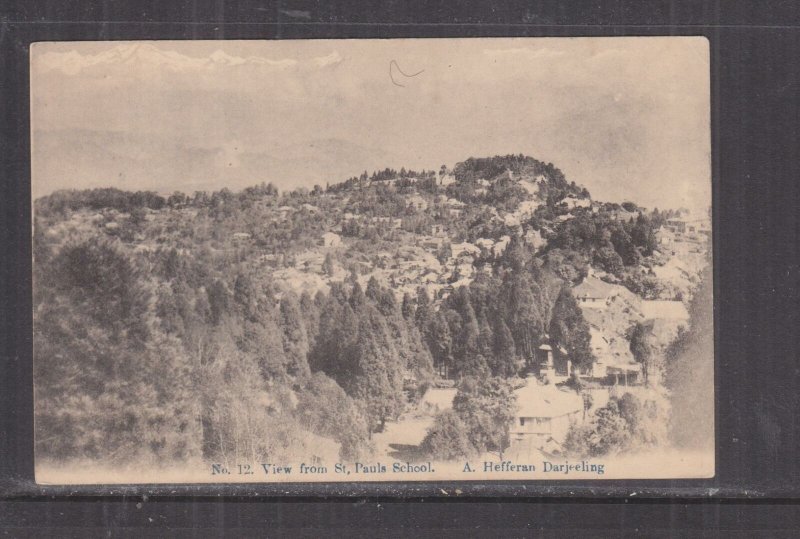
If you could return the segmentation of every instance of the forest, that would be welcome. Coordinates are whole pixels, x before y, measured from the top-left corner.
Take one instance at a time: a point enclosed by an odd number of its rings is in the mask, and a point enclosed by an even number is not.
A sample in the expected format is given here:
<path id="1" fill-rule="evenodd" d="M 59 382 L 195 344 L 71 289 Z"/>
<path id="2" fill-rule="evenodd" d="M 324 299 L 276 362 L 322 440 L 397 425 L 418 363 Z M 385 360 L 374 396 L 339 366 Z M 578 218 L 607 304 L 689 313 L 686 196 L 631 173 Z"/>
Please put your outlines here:
<path id="1" fill-rule="evenodd" d="M 321 436 L 339 443 L 341 459 L 351 461 L 370 455 L 372 437 L 435 384 L 450 383 L 459 388 L 452 410 L 438 416 L 422 447 L 432 455 L 446 457 L 504 449 L 513 406 L 512 389 L 519 382 L 525 362 L 542 343 L 568 355 L 578 370 L 590 369 L 593 359 L 588 326 L 570 289 L 592 265 L 623 278 L 655 250 L 654 231 L 665 219 L 657 210 L 620 222 L 607 213 L 576 212 L 572 219 L 557 221 L 561 201 L 568 195 L 589 198 L 587 190 L 569 183 L 557 168 L 522 155 L 464 161 L 454 167 L 455 183 L 441 188 L 434 173 L 388 169 L 330 186 L 280 193 L 270 184 L 233 192 L 159 194 L 108 189 L 57 192 L 35 201 L 34 244 L 34 329 L 37 454 L 56 461 L 74 459 L 167 462 L 197 458 L 219 462 L 292 458 Z M 431 297 L 423 286 L 399 299 L 391 288 L 373 277 L 362 288 L 357 264 L 326 256 L 327 273 L 342 265 L 345 277 L 325 290 L 300 294 L 277 284 L 255 259 L 278 252 L 285 262 L 310 247 L 348 211 L 362 216 L 403 218 L 401 231 L 341 227 L 343 236 L 353 236 L 349 247 L 367 258 L 379 242 L 404 242 L 440 223 L 454 240 L 511 236 L 503 255 L 481 262 L 485 270 L 444 297 Z M 544 176 L 543 202 L 529 223 L 545 232 L 546 246 L 538 249 L 513 229 L 492 221 L 486 207 L 511 211 L 525 198 L 525 191 L 503 174 Z M 73 217 L 104 219 L 100 227 L 51 241 L 47 231 Z M 466 213 L 454 219 L 435 202 L 440 194 L 469 203 Z M 417 192 L 431 202 L 425 210 L 409 209 L 406 192 Z M 128 216 L 119 227 L 108 226 L 108 209 Z M 484 194 L 475 194 L 478 177 L 493 180 Z M 637 404 L 621 400 L 617 408 L 630 417 Z M 237 233 L 249 239 L 245 246 L 230 239 Z M 280 220 L 273 217 L 282 207 L 293 210 Z M 148 241 L 157 247 L 144 251 L 133 248 Z M 392 187 L 381 184 L 387 179 L 400 180 Z M 377 184 L 367 189 L 359 188 L 365 181 Z M 153 215 L 166 217 L 154 226 Z"/>

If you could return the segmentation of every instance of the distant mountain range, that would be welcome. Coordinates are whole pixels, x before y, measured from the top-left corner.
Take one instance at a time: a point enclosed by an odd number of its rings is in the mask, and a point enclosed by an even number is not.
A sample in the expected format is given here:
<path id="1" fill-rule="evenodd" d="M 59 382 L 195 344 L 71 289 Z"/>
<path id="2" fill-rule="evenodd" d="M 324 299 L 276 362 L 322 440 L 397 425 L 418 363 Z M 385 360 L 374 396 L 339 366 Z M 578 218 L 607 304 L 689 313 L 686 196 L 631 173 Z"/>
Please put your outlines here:
<path id="1" fill-rule="evenodd" d="M 218 148 L 200 147 L 158 137 L 107 131 L 77 130 L 35 131 L 33 138 L 33 193 L 36 198 L 58 189 L 104 187 L 115 187 L 128 190 L 149 190 L 165 193 L 176 191 L 217 190 L 223 187 L 235 190 L 263 182 L 271 182 L 281 189 L 336 183 L 366 170 L 370 171 L 388 166 L 404 166 L 402 159 L 383 149 L 365 147 L 345 140 L 330 138 L 278 145 L 259 151 L 239 147 L 235 141 Z"/>
<path id="2" fill-rule="evenodd" d="M 84 55 L 74 50 L 67 52 L 49 52 L 40 56 L 38 65 L 45 70 L 59 70 L 69 75 L 74 75 L 85 69 L 102 66 L 123 67 L 132 63 L 179 72 L 193 71 L 225 66 L 239 66 L 248 65 L 252 66 L 287 67 L 296 65 L 298 61 L 291 59 L 276 60 L 253 56 L 243 57 L 233 56 L 221 50 L 216 51 L 207 57 L 192 57 L 174 51 L 164 50 L 149 43 L 135 42 L 122 44 L 94 55 Z M 324 61 L 325 57 L 315 60 Z"/>

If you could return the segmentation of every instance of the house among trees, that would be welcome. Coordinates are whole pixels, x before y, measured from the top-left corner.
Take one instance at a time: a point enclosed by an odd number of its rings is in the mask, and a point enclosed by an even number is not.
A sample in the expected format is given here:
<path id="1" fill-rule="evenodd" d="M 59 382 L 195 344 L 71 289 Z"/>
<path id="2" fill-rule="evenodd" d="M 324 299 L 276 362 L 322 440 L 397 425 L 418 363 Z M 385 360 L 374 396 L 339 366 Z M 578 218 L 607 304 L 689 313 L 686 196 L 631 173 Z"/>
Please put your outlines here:
<path id="1" fill-rule="evenodd" d="M 446 235 L 446 230 L 444 225 L 442 224 L 434 224 L 431 228 L 431 234 L 435 236 L 440 236 L 442 237 Z"/>
<path id="2" fill-rule="evenodd" d="M 526 366 L 528 373 L 536 373 L 542 376 L 546 375 L 550 371 L 554 371 L 554 365 L 552 347 L 547 344 L 542 344 L 539 348 L 535 350 L 533 358 L 528 358 L 526 362 Z"/>
<path id="3" fill-rule="evenodd" d="M 408 197 L 407 197 L 406 201 L 409 207 L 413 208 L 415 210 L 419 210 L 421 211 L 427 209 L 428 204 L 426 200 L 422 196 L 418 195 L 413 195 Z"/>
<path id="4" fill-rule="evenodd" d="M 592 204 L 591 200 L 587 198 L 579 198 L 574 195 L 567 195 L 562 202 L 567 208 L 571 210 L 577 208 L 591 208 Z"/>
<path id="5" fill-rule="evenodd" d="M 436 238 L 430 238 L 422 241 L 422 247 L 429 250 L 438 250 L 441 246 L 441 240 Z"/>
<path id="6" fill-rule="evenodd" d="M 666 229 L 675 234 L 681 234 L 685 233 L 686 229 L 686 221 L 678 217 L 674 217 L 666 220 L 665 229 Z"/>
<path id="7" fill-rule="evenodd" d="M 451 243 L 450 247 L 451 249 L 452 257 L 457 260 L 463 258 L 471 259 L 472 258 L 480 255 L 481 251 L 479 247 L 469 242 L 462 242 L 460 243 Z"/>
<path id="8" fill-rule="evenodd" d="M 587 276 L 580 284 L 573 288 L 573 294 L 581 307 L 585 307 L 601 309 L 605 309 L 611 301 L 613 294 L 613 286 L 593 276 Z"/>
<path id="9" fill-rule="evenodd" d="M 548 344 L 542 344 L 535 351 L 533 361 L 528 361 L 529 372 L 538 374 L 541 379 L 552 383 L 565 380 L 571 376 L 572 372 L 572 363 L 567 357 L 567 352 L 562 348 L 558 348 L 558 353 L 554 355 L 552 347 Z"/>
<path id="10" fill-rule="evenodd" d="M 541 385 L 532 377 L 525 386 L 515 391 L 517 410 L 509 431 L 510 439 L 510 452 L 514 454 L 533 456 L 530 452 L 541 451 L 550 454 L 561 452 L 561 447 L 571 426 L 582 423 L 584 418 L 584 400 L 579 394 L 572 390 L 561 389 L 554 385 Z"/>
<path id="11" fill-rule="evenodd" d="M 324 247 L 335 247 L 341 245 L 341 238 L 339 235 L 332 232 L 325 232 L 321 237 L 321 245 Z"/>
<path id="12" fill-rule="evenodd" d="M 606 375 L 605 380 L 606 384 L 611 385 L 621 385 L 626 386 L 639 384 L 642 380 L 642 365 L 638 363 L 620 363 L 618 364 L 610 364 L 605 366 Z"/>
<path id="13" fill-rule="evenodd" d="M 670 231 L 677 234 L 692 234 L 710 231 L 710 220 L 706 217 L 699 217 L 690 215 L 682 216 L 678 215 L 667 219 L 664 225 L 665 228 Z"/>
<path id="14" fill-rule="evenodd" d="M 456 179 L 454 174 L 445 172 L 447 173 L 440 173 L 440 177 L 439 182 L 440 186 L 445 187 L 452 184 L 456 183 Z"/>
<path id="15" fill-rule="evenodd" d="M 687 240 L 695 242 L 704 241 L 711 233 L 710 221 L 707 219 L 700 218 L 696 219 L 685 220 L 685 235 Z"/>
<path id="16" fill-rule="evenodd" d="M 456 217 L 460 216 L 462 212 L 466 206 L 466 204 L 456 199 L 450 198 L 446 199 L 446 204 L 449 210 L 450 215 Z"/>
<path id="17" fill-rule="evenodd" d="M 642 381 L 642 365 L 614 355 L 607 337 L 597 327 L 590 327 L 592 353 L 596 359 L 589 370 L 582 373 L 582 378 L 592 380 L 605 385 L 635 385 Z"/>

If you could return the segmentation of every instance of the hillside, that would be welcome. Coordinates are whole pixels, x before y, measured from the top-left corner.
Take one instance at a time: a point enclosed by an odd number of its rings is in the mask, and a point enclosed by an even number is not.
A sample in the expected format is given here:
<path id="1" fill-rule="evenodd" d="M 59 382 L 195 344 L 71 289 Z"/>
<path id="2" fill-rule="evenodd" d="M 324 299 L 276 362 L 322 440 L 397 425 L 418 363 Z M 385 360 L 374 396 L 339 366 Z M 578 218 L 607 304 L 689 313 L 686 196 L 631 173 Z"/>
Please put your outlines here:
<path id="1" fill-rule="evenodd" d="M 586 189 L 568 181 L 557 167 L 520 154 L 464 161 L 436 171 L 382 169 L 326 186 L 282 192 L 270 183 L 233 191 L 158 194 L 104 189 L 58 192 L 35 200 L 34 255 L 37 380 L 48 400 L 37 404 L 39 424 L 57 430 L 65 419 L 122 422 L 143 397 L 169 403 L 131 418 L 130 438 L 121 437 L 117 446 L 139 446 L 147 424 L 162 424 L 165 430 L 149 434 L 152 454 L 185 454 L 208 458 L 232 458 L 245 452 L 253 459 L 276 453 L 276 446 L 234 444 L 262 436 L 266 416 L 281 448 L 329 454 L 335 446 L 345 459 L 368 456 L 374 447 L 370 437 L 415 408 L 429 386 L 491 378 L 512 386 L 530 371 L 540 346 L 550 346 L 559 361 L 569 360 L 579 376 L 596 383 L 608 383 L 594 366 L 631 366 L 643 360 L 632 352 L 630 332 L 635 323 L 651 323 L 651 347 L 660 355 L 686 320 L 661 316 L 655 307 L 689 301 L 705 249 L 703 240 L 671 237 L 668 250 L 662 240 L 663 230 L 680 214 L 594 201 Z M 39 450 L 54 458 L 84 457 L 100 451 L 90 434 L 73 429 L 62 447 L 39 445 Z M 108 377 L 125 377 L 133 367 L 141 390 L 107 397 Z M 474 451 L 491 451 L 494 437 L 487 434 Z M 77 407 L 74 395 L 84 395 L 91 405 Z M 414 416 L 420 425 L 430 426 L 433 419 Z"/>

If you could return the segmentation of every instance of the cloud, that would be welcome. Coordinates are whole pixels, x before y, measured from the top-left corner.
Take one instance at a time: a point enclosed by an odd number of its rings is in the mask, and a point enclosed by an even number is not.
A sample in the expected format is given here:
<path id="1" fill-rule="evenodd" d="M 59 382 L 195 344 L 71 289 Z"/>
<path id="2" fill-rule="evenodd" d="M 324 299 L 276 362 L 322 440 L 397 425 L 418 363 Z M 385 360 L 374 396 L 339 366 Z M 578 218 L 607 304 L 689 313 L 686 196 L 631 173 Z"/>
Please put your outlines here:
<path id="1" fill-rule="evenodd" d="M 108 142 L 99 136 L 90 150 L 72 147 L 58 153 L 46 151 L 37 138 L 37 170 L 48 170 L 46 185 L 62 176 L 67 183 L 83 174 L 98 181 L 122 171 L 129 182 L 163 178 L 165 184 L 198 177 L 207 185 L 225 185 L 227 180 L 253 183 L 282 174 L 287 184 L 330 179 L 375 167 L 435 168 L 474 156 L 521 152 L 552 162 L 602 200 L 630 197 L 643 204 L 673 207 L 685 204 L 678 184 L 708 177 L 708 62 L 698 61 L 698 45 L 674 38 L 600 39 L 406 40 L 57 43 L 35 44 L 32 50 L 32 125 L 40 131 L 106 130 L 205 150 L 194 153 L 191 162 L 181 158 L 181 148 L 158 160 L 140 159 L 123 168 L 118 162 L 120 152 L 91 161 Z M 333 147 L 329 161 L 312 152 L 279 167 L 269 160 L 251 157 L 258 153 L 279 157 L 275 145 L 298 144 L 321 138 L 389 149 L 401 155 L 391 161 L 357 153 L 349 160 Z M 405 89 L 392 86 L 387 68 L 395 58 L 406 73 L 426 72 Z M 159 154 L 159 142 L 138 152 Z M 353 166 L 333 169 L 338 159 Z M 63 160 L 76 161 L 65 173 Z"/>
<path id="2" fill-rule="evenodd" d="M 343 57 L 336 51 L 334 51 L 330 54 L 325 56 L 319 57 L 314 58 L 313 61 L 317 66 L 322 67 L 329 66 L 327 65 L 337 64 L 343 61 Z"/>

